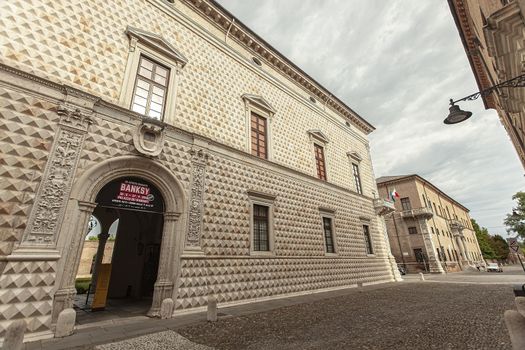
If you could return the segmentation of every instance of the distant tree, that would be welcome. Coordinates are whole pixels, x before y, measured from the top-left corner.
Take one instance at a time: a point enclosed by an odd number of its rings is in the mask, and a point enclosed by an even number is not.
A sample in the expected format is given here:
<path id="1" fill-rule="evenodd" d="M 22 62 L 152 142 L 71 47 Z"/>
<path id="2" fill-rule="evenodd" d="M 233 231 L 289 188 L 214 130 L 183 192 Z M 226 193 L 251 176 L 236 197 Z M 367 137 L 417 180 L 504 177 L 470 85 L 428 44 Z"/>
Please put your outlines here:
<path id="1" fill-rule="evenodd" d="M 517 200 L 517 207 L 513 208 L 512 213 L 507 215 L 504 221 L 505 227 L 506 225 L 508 233 L 514 232 L 521 237 L 525 239 L 525 192 L 517 192 L 512 198 L 513 200 Z"/>
<path id="2" fill-rule="evenodd" d="M 90 241 L 97 241 L 99 240 L 98 236 L 94 235 L 96 236 L 89 236 L 88 239 Z"/>
<path id="3" fill-rule="evenodd" d="M 502 260 L 506 260 L 508 258 L 509 252 L 509 247 L 507 242 L 506 241 L 503 237 L 499 235 L 494 235 L 496 236 L 491 237 L 492 244 L 492 247 L 496 254 L 496 259 Z"/>
<path id="4" fill-rule="evenodd" d="M 476 234 L 477 239 L 484 259 L 497 259 L 497 255 L 494 249 L 493 250 L 492 238 L 489 234 L 487 229 L 483 227 L 480 227 L 478 223 L 473 219 L 471 219 L 472 225 Z"/>

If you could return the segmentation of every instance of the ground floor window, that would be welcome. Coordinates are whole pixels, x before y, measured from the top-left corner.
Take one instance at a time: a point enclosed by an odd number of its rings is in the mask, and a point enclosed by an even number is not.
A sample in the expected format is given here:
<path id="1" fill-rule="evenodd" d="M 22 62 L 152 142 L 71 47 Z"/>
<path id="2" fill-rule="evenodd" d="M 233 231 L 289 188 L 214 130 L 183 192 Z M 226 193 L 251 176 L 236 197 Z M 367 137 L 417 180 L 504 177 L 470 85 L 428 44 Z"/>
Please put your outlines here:
<path id="1" fill-rule="evenodd" d="M 365 245 L 367 254 L 374 254 L 372 241 L 371 239 L 369 227 L 368 225 L 363 225 L 363 230 L 365 242 Z"/>
<path id="2" fill-rule="evenodd" d="M 335 253 L 335 251 L 333 237 L 332 219 L 327 217 L 323 217 L 323 225 L 325 241 L 326 251 L 328 253 Z"/>
<path id="3" fill-rule="evenodd" d="M 253 251 L 270 251 L 269 236 L 269 207 L 263 205 L 253 204 Z"/>

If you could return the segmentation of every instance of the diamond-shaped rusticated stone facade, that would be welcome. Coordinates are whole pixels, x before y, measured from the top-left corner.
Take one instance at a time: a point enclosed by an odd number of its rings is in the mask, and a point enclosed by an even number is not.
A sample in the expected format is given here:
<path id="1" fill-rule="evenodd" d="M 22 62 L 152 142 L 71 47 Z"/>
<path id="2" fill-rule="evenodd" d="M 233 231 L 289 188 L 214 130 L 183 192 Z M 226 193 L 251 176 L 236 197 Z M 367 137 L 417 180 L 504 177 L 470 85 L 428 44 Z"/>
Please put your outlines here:
<path id="1" fill-rule="evenodd" d="M 8 255 L 11 251 L 14 243 L 20 239 L 26 227 L 27 221 L 36 193 L 37 187 L 41 180 L 53 141 L 57 123 L 60 118 L 56 111 L 56 105 L 39 98 L 0 86 L 0 184 L 0 256 Z M 0 267 L 5 263 L 0 261 Z"/>
<path id="2" fill-rule="evenodd" d="M 383 232 L 377 219 L 372 216 L 373 209 L 370 201 L 334 188 L 323 188 L 314 182 L 305 180 L 269 169 L 210 154 L 206 175 L 206 185 L 203 206 L 202 247 L 208 258 L 204 259 L 183 258 L 177 308 L 189 308 L 205 305 L 208 293 L 216 295 L 219 302 L 232 302 L 250 299 L 339 287 L 360 283 L 371 283 L 392 280 Z M 274 209 L 274 254 L 270 257 L 250 256 L 250 203 L 247 191 L 275 194 Z M 326 256 L 320 208 L 336 208 L 334 216 L 334 230 L 336 238 L 337 256 Z M 366 253 L 363 232 L 363 223 L 370 226 L 375 256 L 370 258 Z"/>
<path id="3" fill-rule="evenodd" d="M 93 118 L 93 122 L 85 139 L 83 151 L 82 151 L 76 176 L 77 178 L 81 176 L 85 170 L 102 161 L 119 156 L 132 155 L 137 155 L 133 145 L 133 126 L 105 119 L 97 118 Z M 172 171 L 179 181 L 186 186 L 189 186 L 191 170 L 191 160 L 190 147 L 183 144 L 174 142 L 171 140 L 166 140 L 164 149 L 157 159 L 165 166 Z"/>
<path id="4" fill-rule="evenodd" d="M 89 191 L 107 184 L 100 179 L 107 173 L 146 177 L 148 169 L 156 169 L 166 204 L 163 237 L 159 278 L 153 297 L 152 316 L 164 298 L 176 297 L 177 310 L 205 305 L 207 295 L 215 294 L 220 303 L 239 301 L 392 280 L 392 269 L 380 219 L 374 214 L 373 199 L 376 189 L 366 136 L 373 128 L 331 108 L 329 94 L 316 94 L 318 103 L 310 102 L 309 76 L 301 80 L 286 74 L 268 59 L 261 68 L 249 61 L 255 53 L 233 41 L 224 40 L 224 33 L 207 19 L 187 5 L 190 0 L 181 0 L 171 4 L 163 0 L 91 1 L 16 0 L 0 2 L 0 229 L 0 338 L 11 320 L 26 319 L 30 333 L 50 329 L 53 315 L 67 307 L 74 294 L 75 259 L 80 259 L 82 226 L 96 205 Z M 130 62 L 142 48 L 125 34 L 128 25 L 176 48 L 188 61 L 172 67 L 173 78 L 166 94 L 173 93 L 162 122 L 149 120 L 129 111 L 131 100 L 125 97 L 133 88 L 136 72 Z M 250 214 L 254 192 L 272 202 L 272 250 L 265 256 L 251 251 Z M 251 96 L 257 110 L 259 100 L 268 111 L 268 161 L 250 155 L 249 111 L 253 108 L 242 96 Z M 327 181 L 317 180 L 313 138 L 320 138 L 325 150 Z M 326 254 L 321 212 L 332 216 L 336 254 Z M 139 146 L 137 128 L 150 123 L 147 137 L 156 139 L 154 150 Z M 358 194 L 352 172 L 352 161 L 360 164 L 363 195 Z M 375 255 L 366 255 L 363 225 L 369 225 Z M 47 256 L 24 255 L 25 248 Z M 46 230 L 32 230 L 43 223 Z"/>
<path id="5" fill-rule="evenodd" d="M 186 66 L 181 70 L 174 114 L 165 116 L 167 122 L 181 128 L 207 137 L 240 150 L 247 150 L 245 107 L 241 97 L 244 93 L 263 96 L 277 110 L 271 122 L 272 144 L 272 161 L 311 175 L 316 175 L 312 146 L 308 146 L 308 130 L 319 129 L 330 138 L 325 150 L 327 170 L 329 181 L 352 190 L 356 188 L 351 178 L 351 165 L 346 153 L 353 150 L 362 156 L 361 169 L 364 194 L 371 196 L 375 188 L 364 132 L 354 125 L 346 126 L 342 116 L 329 108 L 324 108 L 320 100 L 316 105 L 308 101 L 310 93 L 268 65 L 260 68 L 248 61 L 254 54 L 232 41 L 227 45 L 212 38 L 215 34 L 222 42 L 224 34 L 220 33 L 204 18 L 187 7 L 184 2 L 177 1 L 172 5 L 162 1 L 109 1 L 101 0 L 81 1 L 28 0 L 28 1 L 0 1 L 0 62 L 57 82 L 70 85 L 128 108 L 131 101 L 120 101 L 130 45 L 129 39 L 125 34 L 126 27 L 130 26 L 162 36 L 188 58 Z M 290 93 L 282 92 L 284 86 Z M 191 18 L 183 17 L 181 11 Z M 211 32 L 203 32 L 202 27 Z"/>
<path id="6" fill-rule="evenodd" d="M 197 307 L 206 305 L 208 295 L 212 294 L 216 296 L 219 303 L 247 301 L 251 299 L 312 291 L 323 289 L 331 289 L 365 283 L 383 282 L 391 279 L 385 271 L 389 269 L 387 261 L 382 259 L 374 260 L 354 259 L 318 258 L 304 258 L 300 259 L 284 258 L 220 258 L 216 259 L 182 259 L 182 270 L 176 305 L 177 309 Z"/>
<path id="7" fill-rule="evenodd" d="M 28 332 L 35 332 L 48 331 L 51 325 L 51 313 L 53 298 L 52 292 L 55 283 L 56 267 L 56 262 L 40 261 L 9 261 L 0 275 L 0 337 L 3 336 L 7 328 L 12 320 L 21 319 L 25 319 Z"/>

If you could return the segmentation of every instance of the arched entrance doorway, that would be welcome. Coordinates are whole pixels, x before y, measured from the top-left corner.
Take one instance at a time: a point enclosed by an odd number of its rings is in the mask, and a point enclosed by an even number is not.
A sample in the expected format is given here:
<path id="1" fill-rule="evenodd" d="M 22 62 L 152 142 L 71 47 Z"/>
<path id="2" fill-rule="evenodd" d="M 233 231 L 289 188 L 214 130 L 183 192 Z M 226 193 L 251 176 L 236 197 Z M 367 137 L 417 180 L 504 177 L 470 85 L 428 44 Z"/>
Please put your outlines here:
<path id="1" fill-rule="evenodd" d="M 83 310 L 102 310 L 108 308 L 112 310 L 120 306 L 130 310 L 130 304 L 134 306 L 133 311 L 140 313 L 142 309 L 150 307 L 159 264 L 165 207 L 164 200 L 159 189 L 149 181 L 136 177 L 124 177 L 115 179 L 106 184 L 98 193 L 95 200 L 97 205 L 92 215 L 98 222 L 96 235 L 88 235 L 83 248 L 80 266 L 76 278 L 77 296 L 75 306 Z M 87 268 L 86 264 L 90 264 L 89 275 L 85 275 Z M 89 286 L 85 291 L 82 287 L 89 280 Z M 92 254 L 95 247 L 97 253 Z"/>
<path id="2" fill-rule="evenodd" d="M 143 270 L 155 270 L 155 265 L 158 264 L 156 279 L 151 290 L 152 273 L 136 287 L 131 283 L 131 292 L 125 281 L 115 283 L 117 290 L 124 285 L 124 295 L 136 293 L 152 295 L 151 306 L 148 312 L 149 316 L 159 316 L 160 306 L 165 298 L 176 298 L 175 286 L 177 281 L 180 257 L 182 253 L 187 213 L 186 192 L 171 171 L 157 161 L 137 156 L 123 156 L 103 161 L 83 172 L 74 185 L 66 211 L 67 222 L 61 228 L 58 245 L 62 257 L 59 261 L 57 280 L 57 289 L 54 296 L 52 323 L 56 322 L 58 315 L 63 309 L 72 308 L 76 293 L 75 281 L 85 240 L 89 220 L 93 214 L 106 225 L 118 216 L 121 228 L 117 230 L 116 241 L 119 235 L 126 231 L 126 226 L 150 227 L 144 230 L 151 230 L 152 226 L 159 227 L 151 240 L 142 239 L 142 245 L 134 241 L 135 254 L 142 252 L 144 259 L 149 259 L 150 264 L 141 265 Z M 157 193 L 163 206 L 160 210 L 154 205 L 142 209 L 136 206 L 116 207 L 114 202 L 110 205 L 104 205 L 102 194 L 111 192 L 105 187 L 118 186 L 123 179 L 147 184 L 158 192 L 147 192 L 141 187 L 129 188 L 132 195 L 148 195 Z M 133 244 L 122 239 L 122 248 Z M 140 235 L 138 228 L 132 227 L 135 236 Z M 107 214 L 108 219 L 101 218 Z M 160 237 L 160 247 L 157 245 Z M 146 251 L 148 243 L 150 250 Z M 126 220 L 128 224 L 122 224 Z M 152 203 L 141 203 L 148 205 Z"/>

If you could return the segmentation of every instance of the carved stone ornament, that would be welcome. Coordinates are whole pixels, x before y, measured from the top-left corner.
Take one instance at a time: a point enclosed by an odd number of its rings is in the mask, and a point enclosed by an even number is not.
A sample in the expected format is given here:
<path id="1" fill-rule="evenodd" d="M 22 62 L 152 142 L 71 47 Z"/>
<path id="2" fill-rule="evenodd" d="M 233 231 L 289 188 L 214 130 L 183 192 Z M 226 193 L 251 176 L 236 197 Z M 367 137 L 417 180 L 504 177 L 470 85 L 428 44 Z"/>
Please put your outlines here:
<path id="1" fill-rule="evenodd" d="M 76 129 L 83 131 L 87 131 L 88 126 L 92 123 L 91 117 L 90 113 L 86 113 L 75 107 L 67 104 L 60 104 L 57 109 L 57 114 L 61 116 L 60 123 L 61 125 Z"/>
<path id="2" fill-rule="evenodd" d="M 66 105 L 61 105 L 56 112 L 62 116 L 52 149 L 45 169 L 43 178 L 38 190 L 25 233 L 21 244 L 53 244 L 64 214 L 65 206 L 69 197 L 72 183 L 86 132 L 91 120 L 90 115 Z"/>
<path id="3" fill-rule="evenodd" d="M 134 132 L 133 137 L 133 141 L 135 149 L 140 153 L 147 156 L 152 157 L 158 156 L 162 152 L 163 148 L 164 141 L 165 135 L 164 127 L 155 123 L 144 120 L 142 124 L 138 125 Z"/>
<path id="4" fill-rule="evenodd" d="M 206 163 L 208 156 L 204 150 L 200 149 L 193 149 L 189 152 L 192 156 L 192 179 L 189 211 L 188 230 L 186 238 L 186 246 L 196 248 L 200 247 L 200 243 L 202 219 L 203 196 L 205 185 L 205 181 Z"/>

